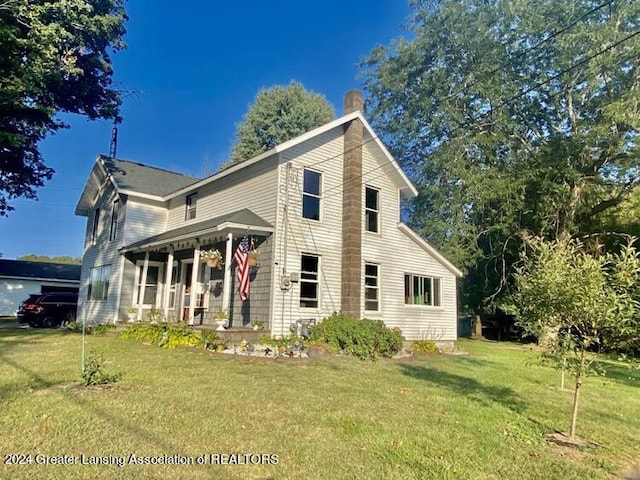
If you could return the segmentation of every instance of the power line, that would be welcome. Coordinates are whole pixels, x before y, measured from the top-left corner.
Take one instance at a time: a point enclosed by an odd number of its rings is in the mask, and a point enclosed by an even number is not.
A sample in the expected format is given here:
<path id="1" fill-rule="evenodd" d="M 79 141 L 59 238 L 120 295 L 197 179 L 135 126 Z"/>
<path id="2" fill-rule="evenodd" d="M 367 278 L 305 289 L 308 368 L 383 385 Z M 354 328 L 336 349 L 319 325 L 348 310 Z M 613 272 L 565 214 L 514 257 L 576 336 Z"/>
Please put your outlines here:
<path id="1" fill-rule="evenodd" d="M 443 99 L 440 103 L 444 103 L 460 93 L 471 88 L 501 70 L 514 60 L 517 60 L 532 52 L 545 43 L 557 37 L 567 31 L 592 14 L 608 5 L 612 4 L 614 0 L 610 0 L 595 7 L 558 31 L 554 32 L 531 47 L 515 56 L 513 60 L 503 62 L 497 67 L 492 70 L 469 85 L 462 88 Z"/>
<path id="2" fill-rule="evenodd" d="M 490 111 L 483 115 L 473 121 L 475 123 L 491 115 L 496 111 L 508 105 L 515 100 L 524 96 L 536 89 L 585 64 L 597 57 L 615 48 L 623 43 L 640 34 L 639 30 L 610 45 L 556 74 L 544 81 L 540 82 L 533 86 L 518 94 L 513 96 L 502 102 Z M 359 179 L 363 179 L 366 175 L 392 164 L 396 161 L 392 159 L 381 164 L 377 167 L 364 172 L 360 175 L 352 178 L 333 187 L 324 192 L 323 198 L 330 198 L 336 195 L 326 195 L 330 192 L 342 188 Z M 468 123 L 455 128 L 451 133 L 466 127 L 472 126 Z M 379 178 L 385 174 L 374 177 L 374 179 Z M 562 92 L 549 96 L 550 98 Z M 361 181 L 359 185 L 365 184 Z M 569 89 L 564 89 L 565 92 Z"/>

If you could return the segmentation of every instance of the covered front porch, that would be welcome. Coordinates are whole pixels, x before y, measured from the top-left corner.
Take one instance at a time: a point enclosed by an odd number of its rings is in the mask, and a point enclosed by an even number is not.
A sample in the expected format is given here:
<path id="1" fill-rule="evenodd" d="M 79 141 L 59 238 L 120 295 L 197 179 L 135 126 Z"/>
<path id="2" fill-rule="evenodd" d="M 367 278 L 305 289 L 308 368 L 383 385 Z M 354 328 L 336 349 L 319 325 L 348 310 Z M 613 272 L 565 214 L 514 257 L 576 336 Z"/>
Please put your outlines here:
<path id="1" fill-rule="evenodd" d="M 184 226 L 130 245 L 121 250 L 124 260 L 124 271 L 119 310 L 121 317 L 136 321 L 142 320 L 180 322 L 190 325 L 214 325 L 217 318 L 227 317 L 227 327 L 248 327 L 254 320 L 261 320 L 266 327 L 270 322 L 269 314 L 272 253 L 272 226 L 250 211 L 246 209 L 231 214 Z M 249 296 L 245 299 L 240 298 L 236 274 L 237 266 L 234 255 L 242 239 L 246 234 L 249 250 L 258 255 L 255 264 L 249 266 Z M 211 258 L 211 252 L 219 252 L 219 259 Z"/>

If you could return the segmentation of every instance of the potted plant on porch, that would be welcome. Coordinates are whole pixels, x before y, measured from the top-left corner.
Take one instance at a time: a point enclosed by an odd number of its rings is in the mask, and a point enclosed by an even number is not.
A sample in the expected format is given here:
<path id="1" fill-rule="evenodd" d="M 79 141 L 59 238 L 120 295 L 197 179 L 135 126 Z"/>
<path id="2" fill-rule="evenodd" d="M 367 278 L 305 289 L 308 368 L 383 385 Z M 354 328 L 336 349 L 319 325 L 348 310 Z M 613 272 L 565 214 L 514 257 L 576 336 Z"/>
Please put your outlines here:
<path id="1" fill-rule="evenodd" d="M 200 253 L 200 258 L 207 263 L 208 266 L 212 267 L 216 267 L 220 270 L 224 264 L 222 255 L 220 251 L 216 249 L 210 249 L 208 250 L 202 250 Z"/>
<path id="2" fill-rule="evenodd" d="M 132 307 L 128 309 L 127 310 L 128 322 L 131 323 L 135 322 L 137 320 L 137 316 L 138 310 L 137 308 Z"/>
<path id="3" fill-rule="evenodd" d="M 224 331 L 228 320 L 228 315 L 226 311 L 221 309 L 216 312 L 214 319 L 215 317 L 215 322 L 217 326 L 216 330 L 219 331 Z"/>

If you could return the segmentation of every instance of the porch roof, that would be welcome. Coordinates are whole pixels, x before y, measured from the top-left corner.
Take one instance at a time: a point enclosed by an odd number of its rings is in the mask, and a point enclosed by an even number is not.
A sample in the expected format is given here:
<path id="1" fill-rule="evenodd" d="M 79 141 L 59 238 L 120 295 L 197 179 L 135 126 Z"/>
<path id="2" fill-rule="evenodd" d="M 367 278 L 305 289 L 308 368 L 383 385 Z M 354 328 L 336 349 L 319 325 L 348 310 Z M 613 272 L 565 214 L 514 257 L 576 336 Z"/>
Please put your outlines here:
<path id="1" fill-rule="evenodd" d="M 275 230 L 272 225 L 248 209 L 244 209 L 203 221 L 183 226 L 145 239 L 131 244 L 119 250 L 123 253 L 142 250 L 155 247 L 167 246 L 172 243 L 197 237 L 203 237 L 202 240 L 208 235 L 212 235 L 219 234 L 223 232 L 235 232 L 242 233 L 248 231 L 254 234 L 264 234 L 271 233 Z"/>

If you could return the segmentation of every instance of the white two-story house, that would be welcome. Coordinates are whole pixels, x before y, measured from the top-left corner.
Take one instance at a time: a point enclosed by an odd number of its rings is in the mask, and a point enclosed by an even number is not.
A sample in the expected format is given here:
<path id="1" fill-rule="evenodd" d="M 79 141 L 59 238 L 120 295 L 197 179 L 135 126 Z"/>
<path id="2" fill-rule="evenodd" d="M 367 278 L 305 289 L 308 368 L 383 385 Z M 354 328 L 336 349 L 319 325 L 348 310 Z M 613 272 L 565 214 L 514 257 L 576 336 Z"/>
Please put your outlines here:
<path id="1" fill-rule="evenodd" d="M 87 218 L 78 318 L 87 322 L 113 322 L 125 320 L 128 313 L 143 321 L 152 311 L 168 321 L 183 321 L 189 324 L 212 324 L 217 311 L 227 312 L 230 327 L 246 327 L 260 319 L 273 336 L 288 335 L 292 324 L 311 319 L 319 321 L 337 310 L 359 318 L 382 319 L 388 327 L 400 327 L 406 339 L 429 339 L 445 342 L 456 340 L 457 295 L 456 280 L 462 273 L 401 221 L 400 201 L 418 193 L 362 115 L 362 96 L 355 90 L 345 95 L 345 113 L 342 117 L 202 180 L 128 161 L 98 156 L 75 212 Z M 250 268 L 248 298 L 243 300 L 238 293 L 234 253 L 245 234 L 259 254 L 257 264 Z M 222 265 L 212 267 L 202 260 L 201 251 L 218 249 L 222 255 Z"/>

